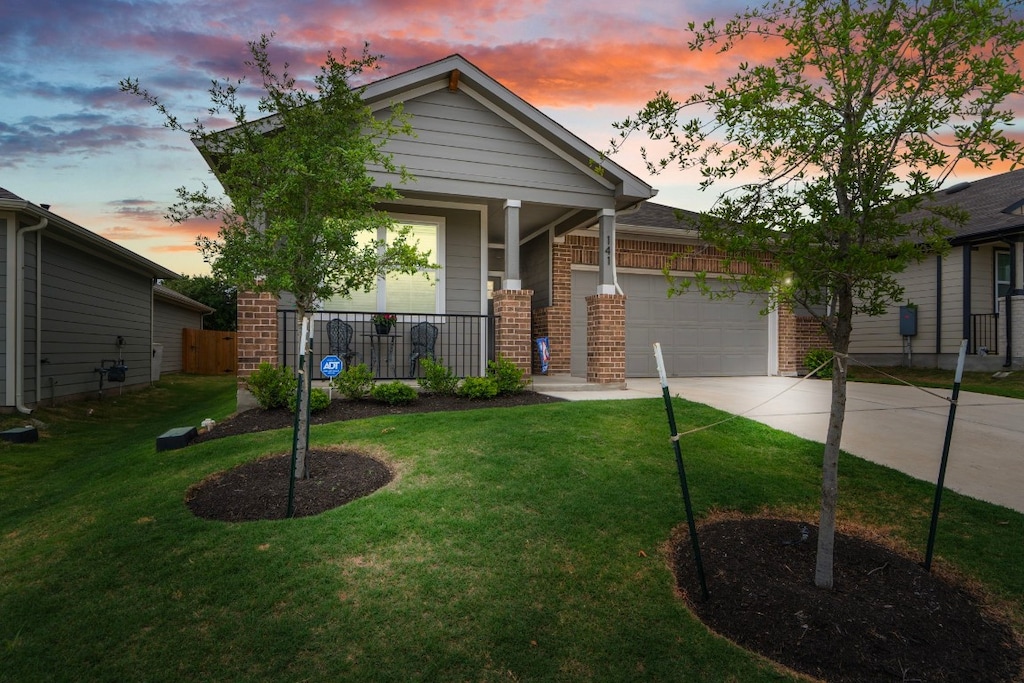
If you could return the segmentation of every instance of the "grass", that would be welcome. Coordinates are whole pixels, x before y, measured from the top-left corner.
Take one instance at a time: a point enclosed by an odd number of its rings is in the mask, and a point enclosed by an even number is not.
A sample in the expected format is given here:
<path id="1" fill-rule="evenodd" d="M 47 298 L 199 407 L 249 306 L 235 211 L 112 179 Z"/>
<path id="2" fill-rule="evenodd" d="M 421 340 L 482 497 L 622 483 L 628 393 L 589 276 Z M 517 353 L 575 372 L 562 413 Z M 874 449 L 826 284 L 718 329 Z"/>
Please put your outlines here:
<path id="1" fill-rule="evenodd" d="M 857 381 L 896 384 L 902 380 L 915 385 L 951 389 L 955 376 L 955 371 L 930 368 L 886 368 L 876 369 L 853 364 L 850 371 L 851 380 Z M 1019 370 L 1007 373 L 964 371 L 961 381 L 961 390 L 966 391 L 1024 399 L 1024 373 Z"/>
<path id="2" fill-rule="evenodd" d="M 35 417 L 48 424 L 38 445 L 0 445 L 0 681 L 99 680 L 619 681 L 632 680 L 791 681 L 767 663 L 707 632 L 675 595 L 662 547 L 674 526 L 685 523 L 663 405 L 660 400 L 598 401 L 381 418 L 313 427 L 313 443 L 341 443 L 381 453 L 400 474 L 393 486 L 321 516 L 286 521 L 227 524 L 194 519 L 182 502 L 187 486 L 234 464 L 290 448 L 288 430 L 208 442 L 178 451 L 155 452 L 155 437 L 168 428 L 225 416 L 232 408 L 234 383 L 222 378 L 171 377 L 147 392 L 42 411 Z M 686 437 L 682 445 L 697 515 L 717 509 L 781 509 L 816 518 L 821 446 L 742 419 Z M 979 581 L 1011 605 L 1018 623 L 1024 623 L 1024 515 L 946 492 L 936 560 Z M 840 466 L 840 517 L 880 527 L 923 553 L 931 501 L 930 485 L 847 455 Z M 722 413 L 680 400 L 675 403 L 680 430 L 716 421 Z"/>

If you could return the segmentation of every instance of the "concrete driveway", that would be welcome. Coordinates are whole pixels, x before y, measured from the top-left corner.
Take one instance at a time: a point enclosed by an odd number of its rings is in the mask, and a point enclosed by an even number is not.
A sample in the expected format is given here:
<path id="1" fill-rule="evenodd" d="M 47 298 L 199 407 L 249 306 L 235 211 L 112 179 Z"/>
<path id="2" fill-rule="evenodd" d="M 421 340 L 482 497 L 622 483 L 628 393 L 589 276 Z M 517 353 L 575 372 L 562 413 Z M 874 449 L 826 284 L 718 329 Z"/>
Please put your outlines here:
<path id="1" fill-rule="evenodd" d="M 844 451 L 933 483 L 937 478 L 948 416 L 950 389 L 916 389 L 912 387 L 851 382 L 848 386 L 848 398 L 842 445 Z M 1024 400 L 960 392 L 945 483 L 949 489 L 1024 513 Z M 670 394 L 749 418 L 790 433 L 822 443 L 826 436 L 831 397 L 830 381 L 775 377 L 739 377 L 731 378 L 670 378 Z M 627 388 L 595 391 L 558 383 L 551 378 L 535 378 L 536 390 L 572 400 L 653 397 L 663 396 L 658 379 L 629 379 Z"/>

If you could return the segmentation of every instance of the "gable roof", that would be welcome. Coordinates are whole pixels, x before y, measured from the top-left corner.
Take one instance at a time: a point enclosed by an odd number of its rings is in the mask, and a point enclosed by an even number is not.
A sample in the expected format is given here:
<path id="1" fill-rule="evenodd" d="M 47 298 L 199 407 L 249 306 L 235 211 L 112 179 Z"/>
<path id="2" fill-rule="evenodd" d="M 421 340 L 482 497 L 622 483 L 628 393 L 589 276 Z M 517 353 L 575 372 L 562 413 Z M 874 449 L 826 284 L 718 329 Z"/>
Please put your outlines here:
<path id="1" fill-rule="evenodd" d="M 958 183 L 938 192 L 926 202 L 926 206 L 958 207 L 968 212 L 970 217 L 963 226 L 952 226 L 954 234 L 950 241 L 954 244 L 989 241 L 1002 237 L 1024 233 L 1024 214 L 1019 211 L 1024 205 L 1024 168 L 970 182 Z"/>
<path id="2" fill-rule="evenodd" d="M 83 251 L 89 252 L 108 261 L 127 267 L 155 278 L 176 279 L 178 274 L 89 230 L 50 211 L 48 206 L 33 204 L 4 188 L 0 187 L 0 211 L 7 210 L 26 217 L 37 222 L 44 218 L 49 222 L 43 231 L 46 235 L 65 242 Z"/>
<path id="3" fill-rule="evenodd" d="M 651 186 L 610 159 L 601 159 L 601 152 L 578 137 L 488 75 L 459 54 L 454 54 L 439 60 L 371 83 L 364 88 L 363 99 L 372 108 L 383 108 L 393 102 L 404 101 L 437 89 L 438 79 L 445 79 L 450 89 L 468 88 L 473 95 L 522 130 L 530 132 L 549 148 L 587 167 L 600 160 L 601 177 L 613 185 L 622 208 L 653 197 L 657 192 Z"/>
<path id="4" fill-rule="evenodd" d="M 176 306 L 205 314 L 213 313 L 215 309 L 167 287 L 161 284 L 154 284 L 153 289 L 154 297 Z"/>

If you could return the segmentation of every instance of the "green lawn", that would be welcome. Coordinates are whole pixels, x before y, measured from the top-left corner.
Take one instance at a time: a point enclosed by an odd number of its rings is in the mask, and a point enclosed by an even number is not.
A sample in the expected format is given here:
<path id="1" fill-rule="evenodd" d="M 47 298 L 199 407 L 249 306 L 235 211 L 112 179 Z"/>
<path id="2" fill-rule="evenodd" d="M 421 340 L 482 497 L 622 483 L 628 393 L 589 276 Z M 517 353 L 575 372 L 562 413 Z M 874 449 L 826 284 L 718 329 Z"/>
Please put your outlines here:
<path id="1" fill-rule="evenodd" d="M 709 633 L 675 596 L 662 548 L 673 527 L 685 522 L 663 403 L 659 400 L 599 401 L 381 418 L 313 427 L 314 444 L 343 443 L 382 454 L 399 473 L 397 482 L 373 495 L 320 516 L 286 521 L 227 524 L 195 519 L 182 502 L 187 486 L 232 465 L 291 447 L 287 430 L 211 442 L 157 454 L 154 440 L 165 429 L 225 416 L 233 407 L 233 379 L 168 377 L 151 391 L 40 411 L 35 417 L 49 425 L 37 445 L 0 445 L 0 681 L 352 680 L 357 681 L 768 681 L 791 680 L 765 663 Z M 682 439 L 696 511 L 780 509 L 816 519 L 821 446 L 742 419 Z M 1024 621 L 1024 516 L 946 491 L 936 552 L 938 561 L 971 576 L 1013 607 L 1018 629 Z M 882 527 L 923 555 L 933 488 L 898 473 L 848 456 L 841 462 L 840 517 Z M 679 399 L 675 409 L 681 431 L 718 420 L 723 414 Z"/>

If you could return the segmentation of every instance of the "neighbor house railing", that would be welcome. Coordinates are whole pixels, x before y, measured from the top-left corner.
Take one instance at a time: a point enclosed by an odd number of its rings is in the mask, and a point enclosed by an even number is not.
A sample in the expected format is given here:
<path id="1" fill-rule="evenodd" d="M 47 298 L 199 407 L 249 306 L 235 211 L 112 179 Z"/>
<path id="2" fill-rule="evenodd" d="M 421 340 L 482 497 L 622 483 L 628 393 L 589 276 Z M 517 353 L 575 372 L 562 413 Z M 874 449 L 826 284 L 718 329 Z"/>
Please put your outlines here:
<path id="1" fill-rule="evenodd" d="M 395 313 L 396 322 L 386 335 L 377 331 L 369 313 L 337 311 L 318 311 L 314 314 L 313 379 L 323 379 L 319 371 L 319 360 L 339 350 L 331 348 L 327 327 L 333 319 L 352 327 L 349 349 L 354 355 L 349 361 L 354 364 L 363 363 L 369 366 L 376 379 L 402 379 L 422 377 L 423 370 L 418 358 L 413 359 L 414 350 L 413 335 L 415 326 L 425 324 L 428 341 L 430 327 L 437 329 L 432 348 L 433 358 L 448 367 L 459 377 L 484 375 L 488 361 L 494 359 L 494 317 L 483 315 Z M 295 311 L 281 310 L 278 314 L 278 332 L 279 364 L 297 368 L 296 352 L 298 329 Z M 417 334 L 423 342 L 423 326 Z"/>
<path id="2" fill-rule="evenodd" d="M 987 355 L 993 355 L 998 354 L 998 313 L 991 313 L 987 314 L 971 314 L 971 338 L 970 353 L 975 354 L 982 352 Z"/>

